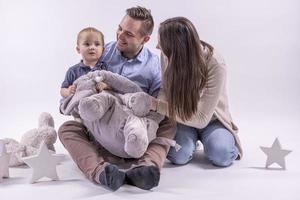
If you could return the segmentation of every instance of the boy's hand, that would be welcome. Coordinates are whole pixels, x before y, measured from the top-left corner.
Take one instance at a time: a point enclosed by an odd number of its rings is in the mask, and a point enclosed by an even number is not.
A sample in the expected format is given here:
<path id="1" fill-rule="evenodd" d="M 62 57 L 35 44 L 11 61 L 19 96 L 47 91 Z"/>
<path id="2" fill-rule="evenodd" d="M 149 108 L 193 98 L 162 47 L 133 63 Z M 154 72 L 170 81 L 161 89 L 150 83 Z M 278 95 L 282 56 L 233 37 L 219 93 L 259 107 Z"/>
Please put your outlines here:
<path id="1" fill-rule="evenodd" d="M 99 93 L 103 91 L 104 90 L 109 90 L 112 88 L 110 87 L 105 83 L 100 81 L 100 83 L 99 81 L 96 85 L 96 89 L 98 92 Z"/>
<path id="2" fill-rule="evenodd" d="M 76 90 L 76 86 L 74 85 L 72 85 L 68 87 L 68 92 L 69 94 L 67 95 L 74 94 Z"/>

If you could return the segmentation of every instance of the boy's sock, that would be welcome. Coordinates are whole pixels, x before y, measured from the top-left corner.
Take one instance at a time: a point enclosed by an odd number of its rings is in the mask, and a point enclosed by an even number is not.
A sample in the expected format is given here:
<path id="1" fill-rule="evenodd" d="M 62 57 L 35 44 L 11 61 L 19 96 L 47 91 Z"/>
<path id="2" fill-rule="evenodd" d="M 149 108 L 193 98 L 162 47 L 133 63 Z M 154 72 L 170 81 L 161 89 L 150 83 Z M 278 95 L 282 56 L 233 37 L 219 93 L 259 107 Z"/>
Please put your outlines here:
<path id="1" fill-rule="evenodd" d="M 105 167 L 104 171 L 100 174 L 99 179 L 101 184 L 108 187 L 110 189 L 114 191 L 115 191 L 121 187 L 125 182 L 125 172 L 119 171 L 119 168 L 115 165 L 110 164 Z"/>
<path id="2" fill-rule="evenodd" d="M 142 166 L 140 167 L 134 168 L 126 172 L 126 183 L 130 184 L 128 185 L 133 185 L 137 187 L 145 190 L 149 190 L 158 185 L 160 177 L 160 173 L 159 169 L 155 166 Z"/>

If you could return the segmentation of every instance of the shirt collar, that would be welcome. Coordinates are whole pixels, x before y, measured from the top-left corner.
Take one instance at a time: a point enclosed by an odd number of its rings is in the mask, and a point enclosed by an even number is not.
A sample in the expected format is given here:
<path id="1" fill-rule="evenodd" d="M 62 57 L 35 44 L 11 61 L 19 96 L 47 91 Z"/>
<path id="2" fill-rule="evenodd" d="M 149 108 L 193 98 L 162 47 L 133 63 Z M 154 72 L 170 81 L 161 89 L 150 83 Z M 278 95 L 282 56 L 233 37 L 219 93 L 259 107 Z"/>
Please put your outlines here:
<path id="1" fill-rule="evenodd" d="M 94 68 L 91 68 L 91 67 L 84 64 L 82 59 L 81 62 L 80 60 L 79 67 L 84 68 L 93 69 L 96 68 L 102 69 L 102 65 L 104 65 L 104 62 L 100 61 L 100 59 L 99 59 Z"/>
<path id="2" fill-rule="evenodd" d="M 137 56 L 131 59 L 129 59 L 123 56 L 120 51 L 116 48 L 116 51 L 117 55 L 121 56 L 122 58 L 128 60 L 133 60 L 131 61 L 136 60 L 140 62 L 143 62 L 145 59 L 146 55 L 146 51 L 144 47 L 144 45 L 140 51 Z"/>
<path id="3" fill-rule="evenodd" d="M 90 67 L 84 64 L 82 59 L 79 64 L 80 67 L 82 68 L 86 68 L 86 67 L 90 68 Z"/>
<path id="4" fill-rule="evenodd" d="M 141 50 L 137 56 L 136 57 L 137 60 L 141 62 L 145 60 L 146 55 L 146 51 L 144 47 L 144 45 Z"/>

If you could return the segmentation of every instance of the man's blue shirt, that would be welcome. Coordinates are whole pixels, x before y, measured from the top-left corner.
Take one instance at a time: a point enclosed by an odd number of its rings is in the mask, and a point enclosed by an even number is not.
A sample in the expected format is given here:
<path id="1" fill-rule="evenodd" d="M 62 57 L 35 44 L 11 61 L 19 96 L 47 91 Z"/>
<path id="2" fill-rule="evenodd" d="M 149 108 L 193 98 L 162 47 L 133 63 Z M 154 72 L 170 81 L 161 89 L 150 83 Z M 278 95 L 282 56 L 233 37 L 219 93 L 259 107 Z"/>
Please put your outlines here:
<path id="1" fill-rule="evenodd" d="M 120 51 L 116 47 L 116 42 L 109 42 L 105 47 L 105 49 L 100 59 L 100 63 L 104 62 L 106 65 L 106 70 L 119 74 L 133 81 L 139 85 L 143 90 L 145 92 L 155 97 L 157 97 L 160 88 L 161 80 L 161 73 L 160 62 L 158 56 L 151 52 L 148 48 L 144 47 L 135 58 L 131 59 L 126 58 L 122 56 Z"/>

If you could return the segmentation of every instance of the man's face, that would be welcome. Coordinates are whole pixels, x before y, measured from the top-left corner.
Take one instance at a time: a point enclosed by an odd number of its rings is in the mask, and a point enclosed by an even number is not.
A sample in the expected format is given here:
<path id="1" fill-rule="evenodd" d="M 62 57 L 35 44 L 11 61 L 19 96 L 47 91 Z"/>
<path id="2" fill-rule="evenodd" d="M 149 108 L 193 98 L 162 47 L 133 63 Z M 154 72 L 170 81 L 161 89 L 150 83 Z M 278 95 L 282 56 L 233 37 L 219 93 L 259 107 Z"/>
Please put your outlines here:
<path id="1" fill-rule="evenodd" d="M 132 58 L 136 56 L 139 52 L 145 43 L 150 39 L 149 35 L 142 36 L 140 32 L 142 24 L 142 21 L 138 20 L 136 20 L 127 15 L 122 19 L 122 20 L 120 24 L 116 33 L 117 35 L 117 47 L 119 51 L 121 51 L 124 56 L 128 58 Z"/>

